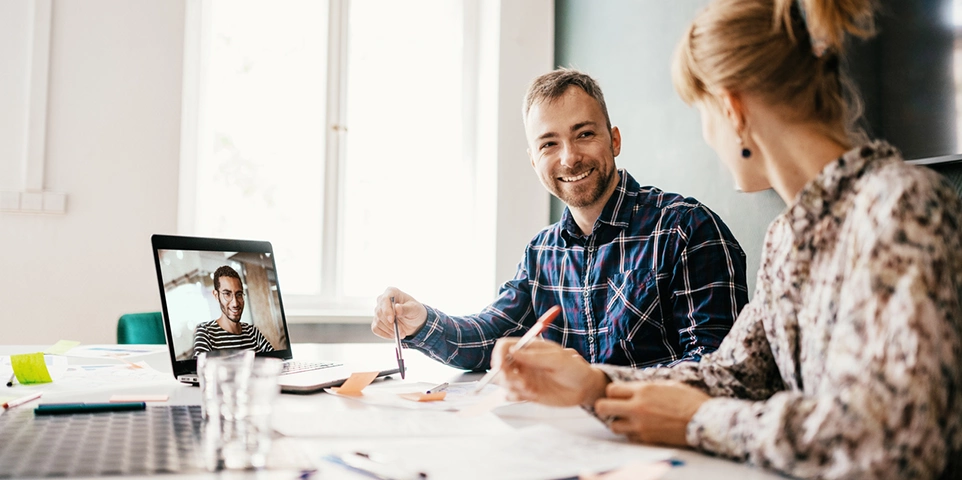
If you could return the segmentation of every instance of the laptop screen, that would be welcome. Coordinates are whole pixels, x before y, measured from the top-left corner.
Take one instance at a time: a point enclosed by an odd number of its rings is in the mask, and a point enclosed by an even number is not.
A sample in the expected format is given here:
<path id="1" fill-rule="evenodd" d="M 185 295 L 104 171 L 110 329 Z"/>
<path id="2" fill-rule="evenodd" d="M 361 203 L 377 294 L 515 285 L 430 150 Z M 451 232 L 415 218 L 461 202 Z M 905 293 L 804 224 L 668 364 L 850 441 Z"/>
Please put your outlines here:
<path id="1" fill-rule="evenodd" d="M 291 358 L 290 345 L 272 247 L 269 242 L 154 235 L 152 239 L 168 342 L 175 370 L 190 371 L 195 364 L 194 359 L 201 351 L 229 349 L 250 349 L 267 356 Z"/>

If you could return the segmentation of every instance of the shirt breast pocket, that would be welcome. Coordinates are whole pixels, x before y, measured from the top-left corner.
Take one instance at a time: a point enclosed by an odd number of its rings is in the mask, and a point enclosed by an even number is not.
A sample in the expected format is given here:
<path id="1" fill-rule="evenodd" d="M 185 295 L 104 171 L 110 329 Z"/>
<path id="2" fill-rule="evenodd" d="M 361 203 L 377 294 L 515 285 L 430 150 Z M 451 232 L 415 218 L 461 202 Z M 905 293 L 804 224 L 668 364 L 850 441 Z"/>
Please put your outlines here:
<path id="1" fill-rule="evenodd" d="M 607 281 L 607 296 L 605 304 L 605 317 L 609 324 L 609 331 L 613 332 L 619 343 L 629 344 L 639 336 L 645 337 L 645 330 L 655 329 L 659 330 L 663 328 L 663 320 L 655 272 L 650 270 L 635 270 L 610 276 Z"/>

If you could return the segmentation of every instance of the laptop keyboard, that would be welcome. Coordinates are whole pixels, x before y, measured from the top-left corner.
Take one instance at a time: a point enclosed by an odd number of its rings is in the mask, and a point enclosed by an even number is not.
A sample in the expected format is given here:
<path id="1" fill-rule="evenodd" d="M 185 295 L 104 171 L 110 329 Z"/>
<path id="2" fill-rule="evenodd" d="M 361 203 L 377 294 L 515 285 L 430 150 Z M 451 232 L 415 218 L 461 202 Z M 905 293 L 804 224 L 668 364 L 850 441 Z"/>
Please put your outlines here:
<path id="1" fill-rule="evenodd" d="M 200 406 L 152 406 L 142 411 L 63 415 L 35 416 L 32 408 L 19 408 L 11 410 L 0 416 L 0 478 L 95 476 L 116 475 L 120 476 L 194 472 L 204 471 L 201 438 L 202 421 Z"/>
<path id="2" fill-rule="evenodd" d="M 337 363 L 319 362 L 308 362 L 288 361 L 283 363 L 282 375 L 289 374 L 334 367 L 342 365 Z"/>

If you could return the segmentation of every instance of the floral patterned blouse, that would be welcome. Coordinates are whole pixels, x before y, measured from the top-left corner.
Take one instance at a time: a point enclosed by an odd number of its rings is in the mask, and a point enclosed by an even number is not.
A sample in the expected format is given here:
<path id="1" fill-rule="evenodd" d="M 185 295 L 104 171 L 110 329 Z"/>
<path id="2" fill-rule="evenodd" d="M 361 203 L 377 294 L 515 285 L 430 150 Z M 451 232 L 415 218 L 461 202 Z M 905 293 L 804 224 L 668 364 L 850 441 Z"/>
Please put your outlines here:
<path id="1" fill-rule="evenodd" d="M 962 207 L 957 193 L 935 172 L 905 164 L 898 150 L 880 140 L 851 150 L 829 165 L 797 195 L 795 202 L 771 223 L 766 235 L 756 292 L 717 351 L 703 357 L 700 363 L 688 362 L 669 368 L 642 370 L 600 365 L 613 381 L 673 379 L 697 386 L 713 397 L 698 410 L 687 427 L 687 442 L 697 449 L 748 462 L 794 476 L 832 478 L 962 478 L 962 307 L 962 249 L 960 227 Z"/>

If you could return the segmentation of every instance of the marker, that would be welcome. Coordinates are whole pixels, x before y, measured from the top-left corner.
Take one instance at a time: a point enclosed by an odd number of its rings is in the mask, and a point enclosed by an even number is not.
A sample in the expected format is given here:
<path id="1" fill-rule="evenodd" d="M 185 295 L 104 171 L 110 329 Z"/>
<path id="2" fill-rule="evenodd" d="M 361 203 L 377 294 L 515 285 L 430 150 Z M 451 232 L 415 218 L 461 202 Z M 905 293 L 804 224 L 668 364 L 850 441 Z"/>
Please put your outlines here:
<path id="1" fill-rule="evenodd" d="M 34 409 L 35 415 L 79 414 L 118 411 L 146 410 L 146 402 L 130 402 L 128 403 L 64 403 L 42 404 Z"/>
<path id="2" fill-rule="evenodd" d="M 40 398 L 42 396 L 42 392 L 37 392 L 37 393 L 29 395 L 6 402 L 2 404 L 3 409 L 10 409 Z"/>
<path id="3" fill-rule="evenodd" d="M 12 373 L 7 383 L 6 384 L 7 387 L 12 387 L 13 385 L 13 383 L 16 377 L 16 373 Z"/>
<path id="4" fill-rule="evenodd" d="M 561 307 L 556 305 L 547 310 L 537 321 L 535 325 L 522 336 L 511 352 L 515 352 L 523 348 L 531 342 L 544 331 L 547 327 L 558 315 L 561 311 Z M 477 394 L 489 383 L 501 373 L 504 362 L 496 368 L 490 371 L 482 377 L 473 393 Z M 510 363 L 510 357 L 505 363 Z"/>

